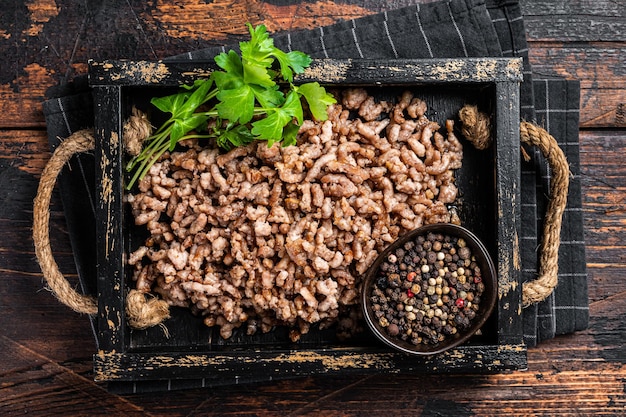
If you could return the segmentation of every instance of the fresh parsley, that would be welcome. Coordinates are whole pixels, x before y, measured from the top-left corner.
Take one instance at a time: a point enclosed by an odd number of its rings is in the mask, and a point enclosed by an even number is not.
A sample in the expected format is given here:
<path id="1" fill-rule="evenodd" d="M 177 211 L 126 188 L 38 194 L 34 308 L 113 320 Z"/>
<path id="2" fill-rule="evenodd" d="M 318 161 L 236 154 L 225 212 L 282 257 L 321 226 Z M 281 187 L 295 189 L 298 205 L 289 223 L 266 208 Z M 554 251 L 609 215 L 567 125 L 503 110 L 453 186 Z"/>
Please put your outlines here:
<path id="1" fill-rule="evenodd" d="M 180 140 L 192 138 L 213 138 L 220 147 L 226 149 L 247 144 L 255 140 L 268 141 L 268 147 L 279 141 L 283 146 L 296 145 L 297 132 L 304 119 L 303 100 L 314 119 L 327 120 L 327 107 L 336 102 L 335 98 L 316 82 L 293 85 L 294 75 L 302 73 L 311 63 L 311 57 L 300 51 L 284 52 L 275 46 L 264 25 L 253 27 L 247 23 L 250 35 L 250 41 L 240 42 L 241 56 L 232 50 L 214 57 L 219 69 L 213 72 L 208 79 L 196 80 L 192 86 L 182 86 L 181 91 L 172 95 L 152 99 L 151 103 L 162 112 L 171 114 L 170 118 L 152 135 L 145 140 L 143 150 L 128 163 L 127 170 L 133 174 L 127 185 L 128 190 L 148 172 L 151 166 L 167 151 L 172 151 Z"/>

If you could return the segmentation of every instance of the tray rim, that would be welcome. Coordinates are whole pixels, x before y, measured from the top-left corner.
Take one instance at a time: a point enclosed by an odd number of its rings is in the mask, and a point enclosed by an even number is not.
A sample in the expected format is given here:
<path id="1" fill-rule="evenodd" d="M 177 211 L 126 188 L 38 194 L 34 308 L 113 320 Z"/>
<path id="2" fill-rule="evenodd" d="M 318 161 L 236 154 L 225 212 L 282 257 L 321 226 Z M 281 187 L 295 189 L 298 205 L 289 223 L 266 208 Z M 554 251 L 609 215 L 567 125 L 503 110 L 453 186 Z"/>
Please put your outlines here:
<path id="1" fill-rule="evenodd" d="M 269 351 L 255 351 L 243 357 L 240 351 L 228 352 L 196 353 L 124 353 L 100 351 L 94 355 L 94 377 L 96 381 L 118 382 L 135 380 L 136 373 L 146 380 L 164 380 L 173 379 L 172 374 L 179 377 L 203 379 L 211 378 L 215 368 L 219 368 L 219 377 L 231 372 L 233 379 L 243 374 L 263 372 L 265 377 L 272 379 L 283 377 L 306 376 L 313 374 L 338 374 L 345 371 L 351 372 L 374 373 L 388 372 L 392 373 L 413 372 L 452 373 L 456 371 L 468 372 L 482 370 L 488 373 L 495 373 L 508 370 L 526 369 L 527 365 L 525 344 L 514 345 L 460 346 L 435 356 L 425 357 L 418 361 L 414 360 L 414 356 L 380 347 L 372 348 L 357 347 L 348 349 L 325 348 L 304 350 L 280 349 Z M 474 359 L 477 350 L 486 363 Z"/>
<path id="2" fill-rule="evenodd" d="M 380 79 L 392 79 L 397 83 L 434 82 L 448 83 L 453 82 L 466 83 L 523 81 L 522 58 L 444 58 L 442 59 L 400 59 L 383 61 L 374 59 L 313 59 L 310 66 L 304 72 L 294 77 L 294 83 L 317 81 L 324 84 L 365 84 L 380 85 L 385 84 Z M 182 82 L 192 81 L 198 78 L 207 78 L 218 66 L 212 61 L 192 61 L 172 60 L 150 61 L 120 60 L 89 60 L 89 82 L 91 86 L 117 85 L 122 86 L 145 86 L 149 85 L 178 86 Z"/>

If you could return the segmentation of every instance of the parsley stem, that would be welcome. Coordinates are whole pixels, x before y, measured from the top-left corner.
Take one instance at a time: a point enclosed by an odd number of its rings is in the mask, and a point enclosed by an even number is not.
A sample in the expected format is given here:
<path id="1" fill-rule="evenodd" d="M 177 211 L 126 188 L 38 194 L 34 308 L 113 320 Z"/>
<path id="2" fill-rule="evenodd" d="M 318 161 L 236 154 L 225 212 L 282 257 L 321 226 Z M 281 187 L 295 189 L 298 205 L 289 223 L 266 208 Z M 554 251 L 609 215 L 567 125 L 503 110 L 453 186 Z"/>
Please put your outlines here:
<path id="1" fill-rule="evenodd" d="M 217 110 L 213 109 L 212 110 L 204 112 L 196 113 L 193 115 L 204 115 L 210 117 L 215 118 L 219 117 L 219 114 Z M 272 109 L 273 108 L 254 107 L 253 112 L 254 115 L 262 115 L 267 113 L 267 111 Z"/>
<path id="2" fill-rule="evenodd" d="M 146 159 L 141 165 L 139 169 L 135 173 L 135 174 L 129 183 L 126 189 L 130 189 L 138 178 L 143 178 L 148 172 L 154 163 L 161 157 L 164 152 L 168 150 L 167 142 L 166 146 L 162 146 L 157 152 L 151 155 L 150 159 Z"/>
<path id="3" fill-rule="evenodd" d="M 215 135 L 213 134 L 207 135 L 193 134 L 191 135 L 187 135 L 181 138 L 180 141 L 181 141 L 189 139 L 206 139 L 215 138 Z"/>
<path id="4" fill-rule="evenodd" d="M 127 190 L 131 188 L 137 180 L 142 178 L 147 173 L 149 169 L 168 148 L 168 139 L 171 128 L 162 132 L 147 139 L 150 140 L 149 145 L 138 155 L 133 158 L 128 165 L 127 170 L 129 171 L 134 170 L 138 163 L 139 165 L 127 186 Z"/>
<path id="5" fill-rule="evenodd" d="M 171 129 L 168 130 L 151 136 L 143 142 L 149 144 L 144 148 L 140 154 L 135 156 L 129 163 L 127 167 L 127 171 L 131 171 L 135 167 L 137 163 L 150 157 L 153 152 L 154 148 L 159 146 L 163 141 L 163 139 L 168 137 Z"/>

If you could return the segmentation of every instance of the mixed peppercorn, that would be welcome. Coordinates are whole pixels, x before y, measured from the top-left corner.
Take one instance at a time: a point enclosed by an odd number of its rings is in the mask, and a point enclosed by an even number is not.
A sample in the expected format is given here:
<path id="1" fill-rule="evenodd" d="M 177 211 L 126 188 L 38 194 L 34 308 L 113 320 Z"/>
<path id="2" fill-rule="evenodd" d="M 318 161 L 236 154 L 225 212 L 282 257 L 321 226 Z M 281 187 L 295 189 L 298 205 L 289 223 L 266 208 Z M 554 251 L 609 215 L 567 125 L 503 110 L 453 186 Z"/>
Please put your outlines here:
<path id="1" fill-rule="evenodd" d="M 415 345 L 435 345 L 462 333 L 468 327 L 477 314 L 485 287 L 482 281 L 482 273 L 471 250 L 464 239 L 439 233 L 429 233 L 418 236 L 390 253 L 380 265 L 375 284 L 370 295 L 371 304 L 376 320 L 391 339 L 397 338 Z"/>

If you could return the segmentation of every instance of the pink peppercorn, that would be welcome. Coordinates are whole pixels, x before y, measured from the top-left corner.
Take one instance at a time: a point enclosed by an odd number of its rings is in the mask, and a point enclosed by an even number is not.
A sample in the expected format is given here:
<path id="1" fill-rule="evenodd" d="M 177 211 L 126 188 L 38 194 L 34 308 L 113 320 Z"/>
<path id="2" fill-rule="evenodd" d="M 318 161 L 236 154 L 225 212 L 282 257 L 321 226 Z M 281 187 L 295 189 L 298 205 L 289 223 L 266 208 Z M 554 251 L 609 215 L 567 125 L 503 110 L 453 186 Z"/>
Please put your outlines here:
<path id="1" fill-rule="evenodd" d="M 465 306 L 465 302 L 462 298 L 458 298 L 455 302 L 456 306 L 459 308 L 463 308 Z"/>

